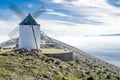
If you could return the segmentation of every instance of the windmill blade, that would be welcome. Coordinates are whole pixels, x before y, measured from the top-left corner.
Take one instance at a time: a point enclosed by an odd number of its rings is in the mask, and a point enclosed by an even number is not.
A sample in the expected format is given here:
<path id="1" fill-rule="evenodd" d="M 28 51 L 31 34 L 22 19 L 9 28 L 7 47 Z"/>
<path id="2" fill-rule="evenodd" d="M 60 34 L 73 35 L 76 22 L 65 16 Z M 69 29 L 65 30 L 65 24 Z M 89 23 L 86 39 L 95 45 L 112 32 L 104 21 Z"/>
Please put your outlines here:
<path id="1" fill-rule="evenodd" d="M 19 18 L 23 20 L 25 17 L 24 13 L 13 3 L 8 7 L 19 17 Z"/>
<path id="2" fill-rule="evenodd" d="M 43 7 L 41 7 L 35 11 L 32 15 L 35 19 L 36 18 L 41 15 L 41 14 L 45 12 L 45 8 Z"/>
<path id="3" fill-rule="evenodd" d="M 11 31 L 8 35 L 10 38 L 14 38 L 18 35 L 19 29 L 19 27 L 17 27 Z"/>

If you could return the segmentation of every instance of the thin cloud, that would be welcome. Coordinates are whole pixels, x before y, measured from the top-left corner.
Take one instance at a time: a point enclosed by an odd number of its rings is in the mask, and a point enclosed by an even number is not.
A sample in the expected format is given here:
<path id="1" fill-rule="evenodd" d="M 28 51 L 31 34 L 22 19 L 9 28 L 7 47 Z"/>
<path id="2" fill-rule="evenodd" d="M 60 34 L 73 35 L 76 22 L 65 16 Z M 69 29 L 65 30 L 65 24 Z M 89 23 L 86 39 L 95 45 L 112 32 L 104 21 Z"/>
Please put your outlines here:
<path id="1" fill-rule="evenodd" d="M 107 34 L 97 35 L 100 36 L 120 36 L 120 33 L 115 33 L 117 34 Z"/>
<path id="2" fill-rule="evenodd" d="M 108 37 L 112 36 L 112 37 L 116 36 L 120 36 L 120 33 L 113 33 L 115 34 L 109 33 L 111 34 L 105 34 L 93 35 L 83 35 L 83 37 L 95 37 L 99 36 L 98 37 L 100 36 L 103 37 L 101 36 L 105 37 L 103 36 L 107 37 L 108 35 Z"/>
<path id="3" fill-rule="evenodd" d="M 32 8 L 34 5 L 30 3 L 28 4 L 28 8 Z"/>
<path id="4" fill-rule="evenodd" d="M 60 16 L 63 17 L 71 17 L 72 19 L 72 16 L 70 15 L 68 15 L 64 13 L 55 11 L 52 9 L 46 9 L 47 13 L 47 14 Z"/>
<path id="5" fill-rule="evenodd" d="M 48 14 L 56 15 L 64 17 L 73 17 L 69 15 L 68 15 L 58 12 L 48 12 Z"/>
<path id="6" fill-rule="evenodd" d="M 97 25 L 100 25 L 102 23 L 104 24 L 102 25 L 107 25 L 112 26 L 117 24 L 118 26 L 118 21 L 120 20 L 120 16 L 115 14 L 119 14 L 120 13 L 120 9 L 111 5 L 106 1 L 108 0 L 62 0 L 57 2 L 58 3 L 64 7 L 65 8 L 61 8 L 64 10 L 68 10 L 72 12 L 70 13 L 76 14 L 78 18 L 79 23 L 82 23 L 81 20 L 86 20 L 85 24 L 86 23 L 93 24 L 99 23 L 101 23 Z M 51 2 L 55 3 L 57 0 L 51 0 Z M 76 17 L 75 15 L 72 16 Z M 82 17 L 80 16 L 83 15 Z"/>
<path id="7" fill-rule="evenodd" d="M 56 3 L 60 3 L 64 1 L 62 0 L 52 0 L 52 2 Z"/>
<path id="8" fill-rule="evenodd" d="M 107 26 L 103 26 L 101 27 L 100 25 L 96 25 L 82 24 L 71 23 L 66 21 L 51 20 L 43 20 L 39 19 L 37 20 L 41 25 L 41 29 L 44 31 L 46 31 L 44 32 L 53 36 L 61 36 L 61 34 L 63 38 L 63 35 L 67 37 L 72 37 L 70 36 L 75 37 L 80 37 L 84 35 L 97 35 L 106 34 L 119 33 L 120 29 L 119 28 L 115 28 Z M 71 32 L 72 30 L 72 34 Z"/>

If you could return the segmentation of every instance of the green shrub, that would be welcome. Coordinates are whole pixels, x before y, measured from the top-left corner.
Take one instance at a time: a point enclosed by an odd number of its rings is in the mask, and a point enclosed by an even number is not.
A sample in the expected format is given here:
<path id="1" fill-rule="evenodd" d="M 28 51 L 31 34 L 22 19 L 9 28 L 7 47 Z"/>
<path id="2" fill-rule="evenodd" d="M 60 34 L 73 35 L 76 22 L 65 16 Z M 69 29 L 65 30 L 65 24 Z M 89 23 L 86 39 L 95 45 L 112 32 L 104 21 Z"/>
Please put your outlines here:
<path id="1" fill-rule="evenodd" d="M 88 80 L 93 80 L 95 79 L 91 76 L 86 79 Z"/>

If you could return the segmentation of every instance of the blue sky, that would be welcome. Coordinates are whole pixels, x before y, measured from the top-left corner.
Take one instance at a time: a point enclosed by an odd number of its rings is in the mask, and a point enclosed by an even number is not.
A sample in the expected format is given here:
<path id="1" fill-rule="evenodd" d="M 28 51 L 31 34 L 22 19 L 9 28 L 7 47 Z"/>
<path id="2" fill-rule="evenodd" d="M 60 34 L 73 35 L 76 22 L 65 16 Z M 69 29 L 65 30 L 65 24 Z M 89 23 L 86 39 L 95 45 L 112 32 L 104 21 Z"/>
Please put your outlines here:
<path id="1" fill-rule="evenodd" d="M 0 1 L 1 5 L 0 4 L 1 8 L 0 6 L 1 11 L 2 11 L 7 14 L 3 16 L 4 15 L 1 15 L 2 19 L 6 19 L 5 20 L 9 18 L 7 16 L 11 15 L 15 15 L 9 11 L 11 10 L 8 10 L 9 5 L 13 2 L 27 15 L 30 11 L 32 14 L 35 10 L 42 6 L 44 6 L 46 9 L 46 13 L 43 14 L 40 18 L 52 20 L 61 20 L 73 22 L 78 23 L 80 22 L 78 20 L 74 20 L 71 18 L 73 15 L 78 17 L 78 14 L 77 16 L 76 14 L 71 12 L 71 11 L 66 9 L 66 11 L 64 8 L 62 4 L 56 3 L 52 3 L 52 1 L 42 0 L 2 0 Z M 82 15 L 79 15 L 80 16 L 82 17 Z M 11 17 L 10 18 L 11 20 Z"/>
<path id="2" fill-rule="evenodd" d="M 43 6 L 46 8 L 46 12 L 36 19 L 39 24 L 41 24 L 41 30 L 42 30 L 46 33 L 54 37 L 61 37 L 61 35 L 63 35 L 69 37 L 74 36 L 72 37 L 91 36 L 95 35 L 99 36 L 103 35 L 115 36 L 119 34 L 120 34 L 120 24 L 119 26 L 120 18 L 120 0 L 0 0 L 0 27 L 0 36 L 5 37 L 5 39 L 9 39 L 7 36 L 8 33 L 17 26 L 22 21 L 8 8 L 13 1 L 20 9 L 26 15 L 28 15 L 29 12 L 32 13 L 40 7 Z M 4 41 L 4 38 L 3 40 L 0 41 Z"/>

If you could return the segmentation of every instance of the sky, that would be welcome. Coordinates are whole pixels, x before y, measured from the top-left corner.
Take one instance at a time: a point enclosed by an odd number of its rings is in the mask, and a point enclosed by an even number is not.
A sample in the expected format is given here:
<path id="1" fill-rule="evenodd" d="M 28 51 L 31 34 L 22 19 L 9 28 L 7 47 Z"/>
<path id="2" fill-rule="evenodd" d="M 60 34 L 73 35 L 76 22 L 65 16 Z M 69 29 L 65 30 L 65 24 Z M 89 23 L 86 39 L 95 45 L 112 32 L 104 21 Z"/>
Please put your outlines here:
<path id="1" fill-rule="evenodd" d="M 16 27 L 20 25 L 19 24 L 22 20 L 17 17 L 9 8 L 10 4 L 14 2 L 17 6 L 26 16 L 30 13 L 32 14 L 33 13 L 39 8 L 42 6 L 43 6 L 46 8 L 46 12 L 45 12 L 35 20 L 41 25 L 41 30 L 47 34 L 53 37 L 70 37 L 68 38 L 75 37 L 77 38 L 83 36 L 83 37 L 96 36 L 120 36 L 120 23 L 119 25 L 120 17 L 120 0 L 0 0 L 0 38 L 1 36 L 0 42 L 2 42 L 8 39 L 9 39 L 7 35 Z"/>
<path id="2" fill-rule="evenodd" d="M 66 41 L 66 39 L 76 41 L 74 40 L 76 37 L 76 40 L 81 37 L 90 37 L 101 36 L 99 37 L 115 36 L 119 37 L 120 35 L 120 12 L 120 0 L 0 0 L 0 42 L 3 42 L 9 39 L 8 35 L 13 29 L 17 27 L 22 20 L 17 17 L 9 8 L 10 5 L 14 2 L 17 6 L 26 16 L 30 13 L 32 14 L 33 13 L 39 8 L 42 6 L 44 6 L 46 10 L 43 14 L 39 16 L 36 20 L 41 26 L 41 30 L 50 36 L 55 38 L 58 39 L 62 40 L 66 42 L 70 42 L 71 41 Z"/>
<path id="3" fill-rule="evenodd" d="M 87 51 L 89 52 L 87 53 L 94 53 L 94 54 L 98 53 L 102 53 L 113 54 L 111 53 L 118 54 L 120 51 L 120 47 L 119 49 L 120 43 L 120 0 L 0 0 L 0 42 L 3 42 L 9 39 L 8 35 L 13 29 L 17 27 L 22 20 L 17 17 L 9 8 L 10 4 L 14 2 L 17 6 L 26 16 L 30 13 L 32 14 L 33 13 L 39 8 L 42 6 L 44 6 L 46 10 L 44 13 L 37 18 L 36 19 L 37 23 L 41 25 L 41 31 L 42 31 L 51 37 L 52 37 L 59 40 L 64 42 L 81 49 Z"/>
<path id="4" fill-rule="evenodd" d="M 0 36 L 2 37 L 0 41 L 1 42 L 6 40 L 7 39 L 8 39 L 7 35 L 13 29 L 18 26 L 21 21 L 9 8 L 10 5 L 13 1 L 21 11 L 27 16 L 30 11 L 31 15 L 33 13 L 39 8 L 42 6 L 43 6 L 46 8 L 46 12 L 44 13 L 36 19 L 39 24 L 41 24 L 41 31 L 42 29 L 45 33 L 50 35 L 54 37 L 62 37 L 60 36 L 68 37 L 91 36 L 119 36 L 120 34 L 120 23 L 119 25 L 120 17 L 120 0 L 0 0 Z"/>

